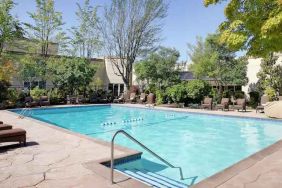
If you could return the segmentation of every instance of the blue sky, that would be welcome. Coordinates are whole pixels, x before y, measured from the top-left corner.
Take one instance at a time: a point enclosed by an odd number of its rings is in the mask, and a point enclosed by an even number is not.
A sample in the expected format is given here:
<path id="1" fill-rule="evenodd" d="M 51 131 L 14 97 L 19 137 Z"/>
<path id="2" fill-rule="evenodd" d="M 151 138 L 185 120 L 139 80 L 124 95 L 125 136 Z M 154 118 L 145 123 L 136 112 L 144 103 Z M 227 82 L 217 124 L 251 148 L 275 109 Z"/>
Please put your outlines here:
<path id="1" fill-rule="evenodd" d="M 203 6 L 203 0 L 170 0 L 170 4 L 168 12 L 168 16 L 164 19 L 164 28 L 163 28 L 161 45 L 168 47 L 173 47 L 180 51 L 181 56 L 180 60 L 188 60 L 187 49 L 187 43 L 195 43 L 196 36 L 200 36 L 205 37 L 208 33 L 212 33 L 216 31 L 220 23 L 225 20 L 224 11 L 225 3 L 220 4 L 215 6 L 211 6 L 207 8 Z M 77 24 L 75 13 L 77 8 L 76 3 L 83 3 L 84 0 L 55 0 L 56 10 L 63 12 L 63 20 L 65 23 L 65 28 L 69 28 Z M 30 19 L 27 13 L 27 11 L 33 12 L 36 7 L 35 0 L 13 0 L 17 4 L 12 13 L 17 16 L 22 22 L 30 22 Z M 91 0 L 93 5 L 104 5 L 110 2 L 110 0 Z"/>

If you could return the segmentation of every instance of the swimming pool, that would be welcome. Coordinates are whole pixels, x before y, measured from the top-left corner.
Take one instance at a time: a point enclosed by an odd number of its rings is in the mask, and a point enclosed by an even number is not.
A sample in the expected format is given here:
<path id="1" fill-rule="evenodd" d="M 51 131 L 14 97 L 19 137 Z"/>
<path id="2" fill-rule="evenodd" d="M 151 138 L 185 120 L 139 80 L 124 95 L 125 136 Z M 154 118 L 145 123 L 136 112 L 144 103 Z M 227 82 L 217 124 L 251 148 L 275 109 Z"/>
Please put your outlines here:
<path id="1" fill-rule="evenodd" d="M 105 105 L 105 106 L 67 107 L 62 108 L 34 109 L 32 115 L 33 118 L 86 135 L 108 141 L 110 141 L 116 130 L 123 129 L 145 145 L 174 165 L 182 167 L 185 179 L 182 182 L 188 185 L 198 182 L 266 147 L 272 144 L 282 138 L 282 122 L 280 121 L 209 115 L 158 110 Z M 121 165 L 117 168 L 121 170 L 127 169 L 131 170 L 142 169 L 180 181 L 178 171 L 168 167 L 147 152 L 143 152 L 142 159 Z M 115 142 L 126 147 L 143 151 L 144 150 L 125 137 L 119 136 Z"/>

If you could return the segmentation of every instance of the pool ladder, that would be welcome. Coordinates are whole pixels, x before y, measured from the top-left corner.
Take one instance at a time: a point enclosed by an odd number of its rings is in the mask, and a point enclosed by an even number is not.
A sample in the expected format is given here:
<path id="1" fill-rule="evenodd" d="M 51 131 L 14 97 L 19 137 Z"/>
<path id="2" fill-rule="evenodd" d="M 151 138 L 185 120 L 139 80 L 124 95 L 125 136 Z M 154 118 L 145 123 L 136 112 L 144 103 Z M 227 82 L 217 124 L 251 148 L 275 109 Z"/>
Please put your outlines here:
<path id="1" fill-rule="evenodd" d="M 124 135 L 131 140 L 143 148 L 148 152 L 167 165 L 172 168 L 175 168 L 179 170 L 180 178 L 182 180 L 184 179 L 183 174 L 182 168 L 180 167 L 175 166 L 170 163 L 169 162 L 158 155 L 143 144 L 137 140 L 133 137 L 123 130 L 118 130 L 113 136 L 111 142 L 111 180 L 112 184 L 116 183 L 114 181 L 114 143 L 115 139 L 118 134 L 122 134 Z"/>
<path id="2" fill-rule="evenodd" d="M 32 110 L 29 108 L 23 108 L 20 113 L 19 116 L 19 118 L 23 119 L 25 117 L 31 116 L 32 114 Z"/>

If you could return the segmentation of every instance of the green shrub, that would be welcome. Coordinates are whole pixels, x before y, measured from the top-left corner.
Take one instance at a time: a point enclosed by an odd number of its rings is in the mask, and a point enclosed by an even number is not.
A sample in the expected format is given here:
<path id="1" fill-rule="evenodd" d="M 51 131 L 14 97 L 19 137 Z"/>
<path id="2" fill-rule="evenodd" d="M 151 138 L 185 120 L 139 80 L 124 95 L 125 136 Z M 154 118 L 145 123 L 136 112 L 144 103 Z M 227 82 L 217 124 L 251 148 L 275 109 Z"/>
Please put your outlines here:
<path id="1" fill-rule="evenodd" d="M 59 89 L 55 88 L 51 90 L 48 92 L 48 94 L 50 99 L 50 103 L 54 105 L 61 104 L 59 103 L 63 102 L 64 97 L 65 98 L 63 94 Z"/>
<path id="2" fill-rule="evenodd" d="M 188 97 L 191 98 L 194 103 L 198 103 L 202 101 L 204 97 L 209 95 L 211 91 L 212 88 L 211 88 L 210 84 L 205 81 L 201 80 L 193 80 L 188 82 L 186 88 Z"/>
<path id="3" fill-rule="evenodd" d="M 274 89 L 271 87 L 267 87 L 264 92 L 269 98 L 270 101 L 272 101 L 276 99 L 276 93 L 275 89 Z"/>
<path id="4" fill-rule="evenodd" d="M 8 88 L 10 84 L 8 82 L 4 81 L 0 81 L 0 103 L 5 102 L 3 101 L 7 100 L 8 96 L 7 97 L 8 93 Z"/>
<path id="5" fill-rule="evenodd" d="M 185 98 L 186 100 L 187 98 L 186 83 L 185 82 L 181 83 L 180 83 L 167 88 L 166 91 L 167 96 L 174 102 L 176 103 L 185 102 Z"/>
<path id="6" fill-rule="evenodd" d="M 30 94 L 33 99 L 35 100 L 39 100 L 41 96 L 43 96 L 47 94 L 46 90 L 44 89 L 40 89 L 38 86 L 36 87 L 31 90 L 30 89 Z"/>
<path id="7" fill-rule="evenodd" d="M 235 99 L 240 99 L 245 98 L 245 93 L 242 91 L 235 91 L 234 95 Z"/>
<path id="8" fill-rule="evenodd" d="M 165 92 L 164 92 L 160 90 L 156 90 L 155 92 L 156 94 L 156 103 L 157 105 L 164 104 L 165 98 Z"/>
<path id="9" fill-rule="evenodd" d="M 258 104 L 260 101 L 260 96 L 259 92 L 255 91 L 253 91 L 248 94 L 250 95 L 249 106 L 251 106 L 252 108 L 256 108 Z"/>

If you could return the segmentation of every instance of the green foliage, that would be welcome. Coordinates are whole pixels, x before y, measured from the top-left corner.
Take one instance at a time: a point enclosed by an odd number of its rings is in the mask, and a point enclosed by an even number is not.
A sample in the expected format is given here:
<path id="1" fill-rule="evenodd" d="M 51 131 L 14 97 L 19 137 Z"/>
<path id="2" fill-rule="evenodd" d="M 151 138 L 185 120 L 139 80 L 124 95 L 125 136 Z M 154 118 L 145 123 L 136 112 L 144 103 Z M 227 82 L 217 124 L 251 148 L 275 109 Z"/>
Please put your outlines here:
<path id="1" fill-rule="evenodd" d="M 235 50 L 247 50 L 248 55 L 265 57 L 271 52 L 282 52 L 282 43 L 281 39 L 282 31 L 282 5 L 281 0 L 230 0 L 225 9 L 225 16 L 227 17 L 227 21 L 225 21 L 221 24 L 219 28 L 221 33 L 220 38 L 221 43 L 225 43 L 230 49 Z M 204 4 L 207 6 L 211 4 L 216 4 L 225 0 L 204 0 Z"/>
<path id="2" fill-rule="evenodd" d="M 190 51 L 189 55 L 193 63 L 190 65 L 190 69 L 194 74 L 198 78 L 202 79 L 207 77 L 212 78 L 220 89 L 220 95 L 222 95 L 223 87 L 230 84 L 239 85 L 245 85 L 247 82 L 247 60 L 244 58 L 236 59 L 234 53 L 228 49 L 225 45 L 219 44 L 218 39 L 219 36 L 216 34 L 207 36 L 205 42 L 199 37 L 196 45 L 188 45 Z"/>
<path id="3" fill-rule="evenodd" d="M 205 81 L 201 80 L 192 80 L 187 83 L 187 89 L 188 97 L 192 99 L 196 102 L 200 102 L 205 96 L 208 96 L 211 90 L 211 86 Z"/>
<path id="4" fill-rule="evenodd" d="M 36 0 L 36 7 L 37 5 L 36 11 L 32 13 L 28 11 L 28 13 L 30 17 L 34 22 L 34 24 L 26 23 L 25 24 L 27 28 L 29 31 L 30 38 L 31 38 L 36 41 L 39 46 L 34 46 L 36 51 L 39 47 L 41 50 L 41 54 L 45 56 L 49 55 L 49 51 L 50 43 L 53 41 L 59 42 L 61 40 L 57 37 L 64 37 L 64 33 L 60 31 L 63 24 L 62 19 L 62 13 L 55 10 L 54 5 L 54 0 Z"/>
<path id="5" fill-rule="evenodd" d="M 70 30 L 73 36 L 71 42 L 73 49 L 71 50 L 73 50 L 72 54 L 77 55 L 80 57 L 91 58 L 92 58 L 94 54 L 99 52 L 101 47 L 100 34 L 98 30 L 98 26 L 99 20 L 97 13 L 98 7 L 92 7 L 89 0 L 84 0 L 84 3 L 82 7 L 78 2 L 77 5 L 78 9 L 76 13 L 77 18 L 79 23 L 79 27 L 74 27 Z"/>
<path id="6" fill-rule="evenodd" d="M 51 90 L 48 92 L 49 99 L 50 97 L 50 103 L 54 105 L 57 105 L 64 101 L 63 99 L 65 98 L 62 92 L 63 91 L 61 91 L 57 88 L 55 88 Z"/>
<path id="7" fill-rule="evenodd" d="M 188 85 L 184 82 L 177 84 L 167 88 L 166 91 L 167 96 L 174 102 L 177 103 L 183 102 L 187 97 L 187 92 L 186 85 Z"/>
<path id="8" fill-rule="evenodd" d="M 64 92 L 64 95 L 70 95 L 81 92 L 85 93 L 88 88 L 89 84 L 90 84 L 97 69 L 96 65 L 93 64 L 89 61 L 85 59 L 81 58 L 51 58 L 48 60 L 47 67 L 48 71 L 50 75 L 52 75 L 51 82 L 52 81 L 54 85 L 62 91 Z"/>
<path id="9" fill-rule="evenodd" d="M 164 104 L 165 100 L 165 93 L 161 90 L 157 90 L 155 91 L 156 95 L 156 103 L 157 105 Z"/>
<path id="10" fill-rule="evenodd" d="M 245 93 L 242 91 L 235 91 L 234 95 L 235 99 L 241 99 L 245 98 Z"/>
<path id="11" fill-rule="evenodd" d="M 31 90 L 30 91 L 30 96 L 35 100 L 39 100 L 41 96 L 45 96 L 47 93 L 48 92 L 44 89 L 40 89 L 38 86 L 36 87 Z"/>
<path id="12" fill-rule="evenodd" d="M 140 80 L 145 81 L 147 85 L 153 85 L 157 88 L 165 88 L 172 84 L 179 82 L 179 75 L 177 70 L 175 70 L 175 66 L 180 55 L 178 51 L 174 49 L 161 47 L 158 51 L 150 54 L 149 57 L 135 64 L 135 72 L 138 80 Z"/>
<path id="13" fill-rule="evenodd" d="M 250 92 L 249 95 L 250 95 L 249 106 L 253 107 L 251 108 L 256 108 L 258 104 L 260 101 L 260 93 L 256 91 L 252 91 L 254 92 Z"/>
<path id="14" fill-rule="evenodd" d="M 38 64 L 38 59 L 33 56 L 29 55 L 24 55 L 20 60 L 20 61 L 17 68 L 17 76 L 18 76 L 20 80 L 32 82 L 33 81 L 40 76 L 40 69 L 41 67 L 39 63 Z"/>
<path id="15" fill-rule="evenodd" d="M 0 0 L 0 57 L 1 57 L 4 45 L 4 43 L 10 42 L 14 40 L 15 38 L 19 38 L 23 35 L 23 31 L 21 27 L 20 26 L 19 21 L 16 19 L 11 15 L 11 11 L 14 6 L 14 4 L 12 0 Z"/>
<path id="16" fill-rule="evenodd" d="M 193 80 L 186 82 L 182 82 L 180 83 L 167 88 L 166 91 L 167 96 L 174 102 L 177 103 L 183 102 L 186 103 L 190 102 L 195 103 L 199 103 L 204 97 L 209 95 L 211 91 L 211 86 L 206 82 L 202 80 Z"/>
<path id="17" fill-rule="evenodd" d="M 0 95 L 0 103 L 1 103 L 9 97 L 7 97 L 8 95 L 8 88 L 10 84 L 9 83 L 9 82 L 2 80 L 0 80 L 0 92 L 1 90 Z"/>
<path id="18" fill-rule="evenodd" d="M 8 91 L 7 99 L 9 102 L 11 106 L 21 107 L 23 104 L 24 99 L 25 97 L 25 93 L 24 95 L 23 91 L 12 88 L 9 88 Z"/>
<path id="19" fill-rule="evenodd" d="M 263 59 L 261 63 L 261 68 L 257 75 L 257 76 L 259 79 L 258 83 L 259 87 L 262 91 L 269 87 L 273 88 L 277 93 L 282 94 L 282 66 L 277 63 L 278 57 L 279 56 L 275 56 L 272 54 L 271 53 L 268 57 Z"/>
<path id="20" fill-rule="evenodd" d="M 266 87 L 265 91 L 264 91 L 267 96 L 268 96 L 270 101 L 272 101 L 276 99 L 276 93 L 275 89 L 274 89 L 271 87 Z"/>

